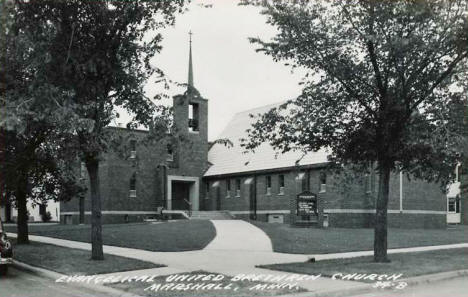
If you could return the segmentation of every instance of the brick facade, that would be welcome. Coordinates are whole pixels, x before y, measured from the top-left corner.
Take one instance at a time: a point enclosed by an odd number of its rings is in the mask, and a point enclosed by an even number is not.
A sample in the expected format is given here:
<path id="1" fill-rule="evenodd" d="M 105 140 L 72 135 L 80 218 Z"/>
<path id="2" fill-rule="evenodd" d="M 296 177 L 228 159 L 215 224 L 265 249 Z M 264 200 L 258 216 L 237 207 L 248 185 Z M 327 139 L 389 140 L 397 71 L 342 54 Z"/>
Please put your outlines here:
<path id="1" fill-rule="evenodd" d="M 327 220 L 330 227 L 372 227 L 378 183 L 378 176 L 356 176 L 352 182 L 343 186 L 340 182 L 340 178 L 331 174 L 325 174 L 325 168 L 291 169 L 213 177 L 205 178 L 211 187 L 205 202 L 206 210 L 227 210 L 241 218 L 252 218 L 255 212 L 257 220 L 268 221 L 270 215 L 278 214 L 282 216 L 285 223 L 302 222 L 304 218 L 296 215 L 296 195 L 307 189 L 318 195 L 318 217 L 311 219 L 317 221 L 318 225 L 323 226 L 323 219 Z M 388 217 L 390 227 L 405 228 L 442 228 L 446 226 L 446 197 L 440 186 L 416 180 L 409 180 L 406 176 L 402 176 L 401 183 L 402 188 L 400 201 L 400 174 L 393 174 L 390 183 L 389 212 Z M 235 196 L 235 186 L 237 178 L 241 180 L 241 195 Z M 279 183 L 280 175 L 284 176 L 284 194 L 279 193 Z M 266 184 L 268 175 L 271 179 L 271 188 L 268 196 Z M 322 186 L 320 177 L 326 175 L 326 184 Z M 228 198 L 228 182 L 231 182 L 231 194 Z M 252 196 L 256 196 L 256 208 L 251 202 Z"/>
<path id="2" fill-rule="evenodd" d="M 201 184 L 203 174 L 208 165 L 207 158 L 208 147 L 207 134 L 207 124 L 208 101 L 200 96 L 197 92 L 186 92 L 185 94 L 174 97 L 174 114 L 175 130 L 178 136 L 178 141 L 161 140 L 160 142 L 148 142 L 148 131 L 132 130 L 115 127 L 108 128 L 120 142 L 119 147 L 103 154 L 99 167 L 100 190 L 103 215 L 102 219 L 103 223 L 110 223 L 140 221 L 146 218 L 154 217 L 159 207 L 174 209 L 168 206 L 168 196 L 174 197 L 179 196 L 184 198 L 185 193 L 175 188 L 173 195 L 169 194 L 167 185 L 169 177 L 175 181 L 189 177 L 193 180 L 189 182 L 191 188 L 195 183 Z M 79 223 L 80 198 L 61 203 L 61 221 L 68 223 Z M 189 106 L 192 102 L 197 104 L 197 131 L 189 131 Z M 84 223 L 89 222 L 91 207 L 89 192 L 82 203 L 85 214 Z M 203 192 L 202 187 L 198 187 L 198 193 L 194 193 L 192 198 L 198 200 Z M 86 185 L 90 185 L 85 171 L 82 182 Z M 135 179 L 135 192 L 131 192 L 131 178 Z M 132 141 L 137 145 L 132 149 Z M 77 171 L 81 164 L 77 161 Z M 175 207 L 181 203 L 173 203 Z M 135 148 L 136 154 L 131 152 Z M 172 149 L 172 157 L 169 153 Z M 186 200 L 191 199 L 187 195 Z"/>

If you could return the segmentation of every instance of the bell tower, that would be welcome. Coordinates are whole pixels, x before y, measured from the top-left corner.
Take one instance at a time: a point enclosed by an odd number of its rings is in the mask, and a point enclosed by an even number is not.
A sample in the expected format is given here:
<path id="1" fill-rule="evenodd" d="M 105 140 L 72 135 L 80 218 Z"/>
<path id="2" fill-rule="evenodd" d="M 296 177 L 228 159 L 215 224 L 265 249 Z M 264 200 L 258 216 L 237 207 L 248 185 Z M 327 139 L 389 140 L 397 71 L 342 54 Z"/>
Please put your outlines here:
<path id="1" fill-rule="evenodd" d="M 207 165 L 208 141 L 208 100 L 202 97 L 196 88 L 194 82 L 194 75 L 192 53 L 192 37 L 193 33 L 189 31 L 189 48 L 187 88 L 184 94 L 173 96 L 173 105 L 174 123 L 176 132 L 185 139 L 180 144 L 179 150 L 180 162 L 179 161 L 180 170 L 186 172 L 185 174 L 202 177 Z"/>

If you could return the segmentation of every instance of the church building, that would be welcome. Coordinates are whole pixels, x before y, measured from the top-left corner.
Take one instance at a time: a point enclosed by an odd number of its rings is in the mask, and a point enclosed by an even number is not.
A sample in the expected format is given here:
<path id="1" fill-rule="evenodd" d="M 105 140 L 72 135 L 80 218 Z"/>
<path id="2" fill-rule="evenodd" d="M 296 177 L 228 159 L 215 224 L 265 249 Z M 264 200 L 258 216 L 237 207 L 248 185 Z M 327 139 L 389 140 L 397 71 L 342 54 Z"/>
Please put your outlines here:
<path id="1" fill-rule="evenodd" d="M 162 213 L 173 218 L 189 219 L 199 217 L 202 212 L 206 214 L 225 214 L 229 217 L 308 226 L 329 227 L 372 227 L 377 193 L 378 177 L 372 169 L 369 174 L 356 175 L 352 183 L 345 183 L 328 170 L 327 152 L 323 150 L 302 155 L 298 152 L 278 153 L 267 143 L 262 144 L 254 153 L 245 153 L 240 146 L 240 139 L 246 137 L 246 131 L 254 121 L 249 115 L 265 113 L 275 105 L 266 106 L 236 114 L 218 138 L 231 140 L 232 145 L 208 142 L 208 100 L 202 97 L 193 83 L 192 47 L 190 41 L 188 80 L 186 93 L 173 97 L 174 125 L 187 141 L 169 145 L 164 143 L 148 146 L 143 140 L 149 131 L 132 130 L 116 127 L 108 127 L 126 140 L 128 149 L 125 153 L 107 152 L 100 164 L 100 177 L 103 223 L 137 222 L 161 217 Z M 439 185 L 416 180 L 409 180 L 405 175 L 396 173 L 391 176 L 388 218 L 390 227 L 413 228 L 446 228 L 448 215 L 455 208 Z M 60 221 L 67 224 L 90 223 L 90 197 L 61 202 Z M 81 169 L 83 181 L 87 183 L 86 171 L 83 165 Z"/>

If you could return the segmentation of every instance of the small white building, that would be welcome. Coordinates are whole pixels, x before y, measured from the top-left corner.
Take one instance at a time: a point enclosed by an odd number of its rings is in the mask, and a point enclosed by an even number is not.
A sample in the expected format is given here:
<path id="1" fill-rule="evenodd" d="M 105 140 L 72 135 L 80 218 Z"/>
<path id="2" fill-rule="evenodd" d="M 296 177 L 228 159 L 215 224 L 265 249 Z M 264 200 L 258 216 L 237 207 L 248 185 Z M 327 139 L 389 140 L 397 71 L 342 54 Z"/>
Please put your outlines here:
<path id="1" fill-rule="evenodd" d="M 29 213 L 29 222 L 42 222 L 42 214 L 45 213 L 50 212 L 51 216 L 51 221 L 59 221 L 60 215 L 60 203 L 51 200 L 44 204 L 34 204 L 29 200 L 27 204 L 27 208 Z M 2 206 L 0 209 L 0 217 L 2 221 L 14 221 L 16 222 L 18 214 L 17 209 L 11 206 Z"/>
<path id="2" fill-rule="evenodd" d="M 452 224 L 457 224 L 461 223 L 461 216 L 460 205 L 461 193 L 460 188 L 461 184 L 460 179 L 460 172 L 461 164 L 458 164 L 455 171 L 455 182 L 449 185 L 447 195 L 447 223 Z"/>

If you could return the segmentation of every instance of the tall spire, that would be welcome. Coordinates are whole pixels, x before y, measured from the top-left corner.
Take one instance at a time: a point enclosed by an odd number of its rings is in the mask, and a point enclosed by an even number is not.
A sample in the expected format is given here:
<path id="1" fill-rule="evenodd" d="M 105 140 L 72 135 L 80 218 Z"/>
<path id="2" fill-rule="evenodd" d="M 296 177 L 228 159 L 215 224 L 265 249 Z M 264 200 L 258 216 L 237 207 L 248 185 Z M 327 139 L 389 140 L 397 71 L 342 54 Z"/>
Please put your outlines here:
<path id="1" fill-rule="evenodd" d="M 189 31 L 189 61 L 188 80 L 188 86 L 190 87 L 194 87 L 193 76 L 192 56 L 192 35 L 193 35 L 192 31 Z"/>

